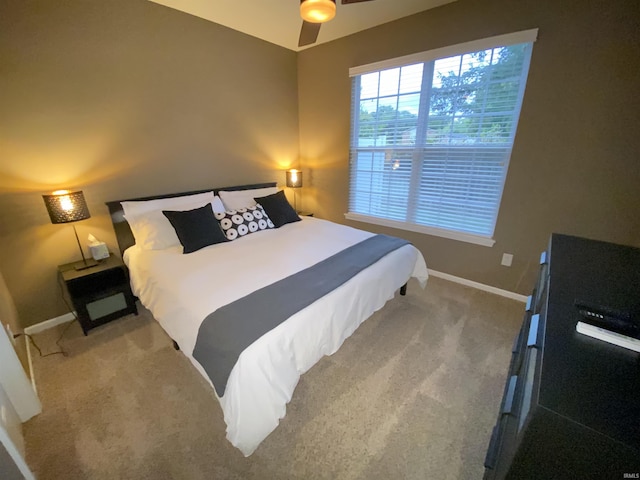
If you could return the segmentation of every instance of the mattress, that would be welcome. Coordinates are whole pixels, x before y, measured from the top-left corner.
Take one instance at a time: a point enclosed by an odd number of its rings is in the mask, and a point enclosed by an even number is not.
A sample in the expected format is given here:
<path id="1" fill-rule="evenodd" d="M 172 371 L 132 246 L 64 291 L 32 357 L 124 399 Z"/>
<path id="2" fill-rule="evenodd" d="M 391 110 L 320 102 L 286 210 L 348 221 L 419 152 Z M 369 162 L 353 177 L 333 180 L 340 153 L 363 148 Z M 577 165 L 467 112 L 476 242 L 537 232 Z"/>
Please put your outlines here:
<path id="1" fill-rule="evenodd" d="M 201 322 L 213 311 L 270 284 L 308 268 L 350 246 L 370 237 L 372 233 L 310 217 L 303 217 L 302 221 L 285 225 L 281 228 L 257 232 L 230 242 L 213 245 L 187 255 L 182 254 L 181 246 L 160 250 L 143 250 L 134 245 L 125 251 L 124 259 L 130 271 L 133 292 L 156 319 L 205 379 L 211 383 L 202 367 L 192 356 Z M 301 375 L 314 365 L 322 356 L 334 353 L 365 319 L 383 306 L 410 277 L 415 277 L 424 288 L 427 278 L 427 269 L 422 255 L 413 245 L 406 245 L 390 253 L 330 293 L 322 297 L 255 341 L 243 351 L 230 374 L 224 395 L 219 399 L 227 427 L 227 439 L 247 457 L 277 427 Z"/>

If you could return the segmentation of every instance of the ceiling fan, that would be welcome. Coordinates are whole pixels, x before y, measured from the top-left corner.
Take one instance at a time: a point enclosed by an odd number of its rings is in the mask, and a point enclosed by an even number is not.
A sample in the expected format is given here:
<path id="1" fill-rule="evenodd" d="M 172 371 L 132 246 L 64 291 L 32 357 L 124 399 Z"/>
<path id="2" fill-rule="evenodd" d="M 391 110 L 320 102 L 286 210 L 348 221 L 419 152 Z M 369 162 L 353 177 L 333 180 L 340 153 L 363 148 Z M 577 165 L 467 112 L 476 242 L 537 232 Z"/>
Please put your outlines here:
<path id="1" fill-rule="evenodd" d="M 317 39 L 321 24 L 334 18 L 336 11 L 336 0 L 300 0 L 300 12 L 303 22 L 300 34 L 298 46 L 301 47 L 315 43 Z M 373 0 L 341 0 L 341 5 L 364 2 Z"/>

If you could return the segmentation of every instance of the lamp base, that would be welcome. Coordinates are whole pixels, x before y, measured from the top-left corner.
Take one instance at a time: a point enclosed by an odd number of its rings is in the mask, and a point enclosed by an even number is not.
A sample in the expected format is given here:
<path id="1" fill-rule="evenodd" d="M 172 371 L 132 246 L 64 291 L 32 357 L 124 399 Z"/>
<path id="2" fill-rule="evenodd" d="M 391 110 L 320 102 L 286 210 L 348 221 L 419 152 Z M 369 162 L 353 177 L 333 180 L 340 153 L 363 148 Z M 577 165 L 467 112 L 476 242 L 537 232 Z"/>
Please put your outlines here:
<path id="1" fill-rule="evenodd" d="M 93 259 L 86 259 L 84 260 L 78 261 L 73 264 L 75 270 L 82 270 L 99 265 L 97 261 Z"/>

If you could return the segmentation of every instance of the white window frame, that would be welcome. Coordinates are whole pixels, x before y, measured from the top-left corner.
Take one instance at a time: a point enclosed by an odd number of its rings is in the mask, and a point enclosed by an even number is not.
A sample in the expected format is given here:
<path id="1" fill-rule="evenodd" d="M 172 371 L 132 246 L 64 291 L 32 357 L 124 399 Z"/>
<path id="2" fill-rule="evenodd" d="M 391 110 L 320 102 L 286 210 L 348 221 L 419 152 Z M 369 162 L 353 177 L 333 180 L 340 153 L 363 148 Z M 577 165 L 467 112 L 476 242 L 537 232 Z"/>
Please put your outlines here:
<path id="1" fill-rule="evenodd" d="M 349 68 L 349 76 L 353 77 L 388 69 L 419 63 L 430 62 L 439 59 L 492 48 L 535 42 L 538 34 L 538 28 L 519 32 L 496 36 L 414 54 L 355 67 Z M 374 224 L 432 235 L 490 247 L 496 243 L 493 237 L 496 222 L 500 205 L 508 167 L 508 160 L 504 170 L 500 192 L 491 236 L 487 236 L 428 226 L 351 212 L 345 213 L 345 219 Z M 524 89 L 528 73 L 529 61 L 523 67 L 523 77 L 525 81 L 520 87 Z M 516 111 L 516 121 L 518 120 L 522 99 L 522 95 Z M 350 150 L 352 152 L 354 139 L 350 140 Z M 352 131 L 352 137 L 356 134 Z"/>

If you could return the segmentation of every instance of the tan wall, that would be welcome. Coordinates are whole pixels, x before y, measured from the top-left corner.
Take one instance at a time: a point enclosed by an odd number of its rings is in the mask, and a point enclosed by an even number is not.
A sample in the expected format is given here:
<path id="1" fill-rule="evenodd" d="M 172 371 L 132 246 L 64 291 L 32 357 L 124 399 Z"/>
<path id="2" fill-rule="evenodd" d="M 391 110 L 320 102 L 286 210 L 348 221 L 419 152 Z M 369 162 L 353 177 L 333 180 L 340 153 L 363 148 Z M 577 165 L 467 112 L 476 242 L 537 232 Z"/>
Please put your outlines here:
<path id="1" fill-rule="evenodd" d="M 71 225 L 51 225 L 40 194 L 64 187 L 83 189 L 93 218 L 75 224 L 83 245 L 89 232 L 106 241 L 112 251 L 118 251 L 104 201 L 138 196 L 265 181 L 285 182 L 282 169 L 298 158 L 298 131 L 296 53 L 183 13 L 143 0 L 82 1 L 36 1 L 8 0 L 0 8 L 0 266 L 24 327 L 68 312 L 60 297 L 55 266 L 81 258 Z"/>
<path id="2" fill-rule="evenodd" d="M 545 0 L 537 1 L 490 0 L 459 0 L 454 3 L 301 52 L 298 59 L 300 134 L 300 153 L 308 181 L 305 190 L 305 207 L 325 218 L 374 231 L 406 237 L 422 250 L 430 268 L 508 290 L 527 294 L 533 285 L 539 256 L 553 231 L 640 246 L 640 97 L 638 93 L 640 64 L 640 3 L 634 0 L 598 1 Z M 348 170 L 350 99 L 349 67 L 501 34 L 539 27 L 539 38 L 535 44 L 524 102 L 492 248 L 345 220 L 343 215 L 348 209 Z M 512 268 L 499 265 L 503 252 L 515 254 Z"/>

